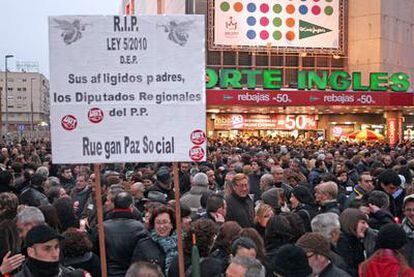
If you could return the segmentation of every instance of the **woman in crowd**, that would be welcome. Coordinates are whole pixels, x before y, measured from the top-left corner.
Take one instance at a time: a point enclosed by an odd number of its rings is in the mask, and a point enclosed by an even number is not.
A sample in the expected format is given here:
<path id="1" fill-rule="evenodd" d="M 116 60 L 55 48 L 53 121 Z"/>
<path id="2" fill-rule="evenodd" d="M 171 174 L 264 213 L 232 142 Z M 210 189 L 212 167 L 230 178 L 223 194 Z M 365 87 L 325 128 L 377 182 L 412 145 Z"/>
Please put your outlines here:
<path id="1" fill-rule="evenodd" d="M 230 248 L 232 243 L 235 238 L 237 238 L 239 233 L 242 229 L 238 223 L 233 221 L 228 221 L 230 222 L 226 222 L 220 226 L 219 232 L 212 249 L 210 257 L 216 258 L 222 261 L 224 268 L 226 268 L 230 261 L 230 252 L 231 254 Z"/>
<path id="2" fill-rule="evenodd" d="M 258 206 L 256 213 L 254 229 L 255 228 L 264 240 L 265 237 L 265 232 L 266 226 L 269 220 L 274 214 L 272 207 L 269 205 L 263 203 Z"/>
<path id="3" fill-rule="evenodd" d="M 63 262 L 64 266 L 70 266 L 76 269 L 83 269 L 89 272 L 92 276 L 101 277 L 100 262 L 99 257 L 92 252 L 93 246 L 87 234 L 74 228 L 70 228 L 65 232 L 63 234 L 64 239 L 61 243 L 61 248 L 63 256 Z"/>
<path id="4" fill-rule="evenodd" d="M 154 209 L 149 220 L 149 225 L 150 235 L 153 241 L 158 244 L 165 254 L 165 264 L 164 268 L 167 275 L 170 266 L 175 257 L 178 255 L 177 246 L 177 238 L 175 220 L 175 215 L 173 209 L 166 206 L 161 206 Z"/>
<path id="5" fill-rule="evenodd" d="M 382 226 L 378 234 L 376 245 L 377 250 L 370 258 L 359 265 L 359 276 L 362 277 L 398 276 L 414 276 L 414 270 L 410 268 L 401 250 L 407 242 L 407 236 L 404 230 L 396 224 L 392 223 L 385 224 L 387 225 Z"/>

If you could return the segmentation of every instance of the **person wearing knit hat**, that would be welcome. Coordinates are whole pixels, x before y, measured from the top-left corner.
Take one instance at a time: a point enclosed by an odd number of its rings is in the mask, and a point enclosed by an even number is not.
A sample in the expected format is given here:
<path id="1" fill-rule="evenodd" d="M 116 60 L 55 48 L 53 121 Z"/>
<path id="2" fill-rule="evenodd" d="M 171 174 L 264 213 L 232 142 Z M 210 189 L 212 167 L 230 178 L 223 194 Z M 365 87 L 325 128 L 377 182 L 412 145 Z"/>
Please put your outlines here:
<path id="1" fill-rule="evenodd" d="M 317 233 L 306 233 L 299 238 L 296 245 L 302 248 L 305 252 L 307 256 L 309 264 L 312 268 L 314 276 L 350 276 L 349 274 L 335 266 L 333 262 L 331 262 L 330 251 L 330 244 L 321 234 Z"/>
<path id="2" fill-rule="evenodd" d="M 378 234 L 376 247 L 378 250 L 366 261 L 360 264 L 359 269 L 359 276 L 365 277 L 378 276 L 414 276 L 414 270 L 409 267 L 404 256 L 400 251 L 407 242 L 407 237 L 405 232 L 398 224 L 390 223 L 381 227 L 381 228 Z"/>
<path id="3" fill-rule="evenodd" d="M 276 276 L 291 277 L 304 277 L 308 276 L 312 273 L 312 269 L 309 265 L 308 260 L 306 254 L 303 249 L 295 245 L 291 244 L 287 244 L 281 247 L 280 247 L 275 256 L 271 261 L 273 272 Z"/>
<path id="4" fill-rule="evenodd" d="M 341 226 L 342 232 L 338 241 L 337 249 L 339 254 L 343 257 L 345 261 L 349 268 L 349 273 L 354 276 L 357 276 L 358 270 L 358 265 L 365 260 L 365 248 L 363 240 L 366 235 L 366 231 L 368 230 L 367 216 L 363 212 L 358 209 L 352 208 L 348 208 L 343 211 L 339 218 Z"/>
<path id="5" fill-rule="evenodd" d="M 315 202 L 311 191 L 307 187 L 303 185 L 299 185 L 294 188 L 291 195 L 290 200 L 291 207 L 292 211 L 300 216 L 304 222 L 305 227 L 307 231 L 311 231 L 310 221 L 317 213 L 318 207 Z"/>
<path id="6" fill-rule="evenodd" d="M 398 250 L 402 248 L 407 242 L 407 238 L 406 234 L 402 228 L 399 225 L 391 223 L 389 223 L 381 227 L 381 228 L 378 234 L 376 244 L 376 248 L 379 249 L 387 249 Z"/>
<path id="7" fill-rule="evenodd" d="M 279 197 L 278 189 L 276 188 L 271 188 L 263 193 L 261 197 L 264 204 L 266 204 L 270 206 L 275 210 L 273 211 L 279 211 L 281 207 L 280 208 Z"/>

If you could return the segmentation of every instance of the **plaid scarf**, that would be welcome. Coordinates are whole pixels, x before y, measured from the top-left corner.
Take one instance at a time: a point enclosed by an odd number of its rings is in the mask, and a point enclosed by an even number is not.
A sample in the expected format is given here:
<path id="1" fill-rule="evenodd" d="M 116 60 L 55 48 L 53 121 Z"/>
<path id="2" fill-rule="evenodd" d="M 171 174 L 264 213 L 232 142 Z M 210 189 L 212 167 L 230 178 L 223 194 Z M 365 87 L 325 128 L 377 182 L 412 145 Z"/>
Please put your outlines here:
<path id="1" fill-rule="evenodd" d="M 165 264 L 165 271 L 166 275 L 168 275 L 168 271 L 171 264 L 173 260 L 178 254 L 177 240 L 177 235 L 175 231 L 169 236 L 167 237 L 161 237 L 154 231 L 156 230 L 151 230 L 151 236 L 152 240 L 159 244 L 162 248 L 163 250 L 166 255 Z"/>

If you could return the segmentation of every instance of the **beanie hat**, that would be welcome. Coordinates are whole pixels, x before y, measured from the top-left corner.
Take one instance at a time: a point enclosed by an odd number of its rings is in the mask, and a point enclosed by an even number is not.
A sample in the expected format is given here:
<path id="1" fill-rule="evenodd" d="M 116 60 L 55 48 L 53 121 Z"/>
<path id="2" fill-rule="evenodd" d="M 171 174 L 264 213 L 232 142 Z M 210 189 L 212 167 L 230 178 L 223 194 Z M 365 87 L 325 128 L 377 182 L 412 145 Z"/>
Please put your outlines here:
<path id="1" fill-rule="evenodd" d="M 170 171 L 164 167 L 163 167 L 159 169 L 156 174 L 157 180 L 163 183 L 168 183 L 172 180 L 171 179 Z"/>
<path id="2" fill-rule="evenodd" d="M 43 224 L 34 227 L 28 232 L 26 237 L 25 242 L 26 247 L 30 247 L 34 245 L 34 244 L 43 243 L 50 241 L 54 239 L 62 240 L 64 238 L 63 237 L 59 235 L 56 231 L 47 225 Z"/>
<path id="3" fill-rule="evenodd" d="M 296 199 L 301 203 L 307 204 L 311 204 L 314 202 L 314 198 L 311 192 L 306 186 L 302 185 L 299 185 L 295 187 L 292 192 Z"/>
<path id="4" fill-rule="evenodd" d="M 346 208 L 341 214 L 339 218 L 342 230 L 346 233 L 349 234 L 356 236 L 356 230 L 359 220 L 363 220 L 368 221 L 367 217 L 363 212 L 358 209 L 354 208 Z"/>
<path id="5" fill-rule="evenodd" d="M 263 193 L 262 195 L 262 199 L 263 203 L 270 205 L 273 209 L 278 210 L 280 207 L 279 200 L 279 196 L 278 189 L 276 188 L 271 188 Z"/>
<path id="6" fill-rule="evenodd" d="M 407 242 L 407 236 L 405 232 L 399 225 L 392 223 L 388 223 L 381 227 L 378 234 L 376 244 L 376 249 L 390 249 L 397 250 L 402 248 Z"/>
<path id="7" fill-rule="evenodd" d="M 291 244 L 286 244 L 278 249 L 272 261 L 274 272 L 285 277 L 304 277 L 309 275 L 312 273 L 312 269 L 309 265 L 308 260 L 306 254 L 303 249 L 295 245 Z"/>
<path id="8" fill-rule="evenodd" d="M 300 247 L 306 252 L 311 252 L 330 258 L 330 245 L 328 241 L 324 238 L 322 234 L 318 233 L 306 233 L 300 237 L 296 243 L 296 245 Z"/>

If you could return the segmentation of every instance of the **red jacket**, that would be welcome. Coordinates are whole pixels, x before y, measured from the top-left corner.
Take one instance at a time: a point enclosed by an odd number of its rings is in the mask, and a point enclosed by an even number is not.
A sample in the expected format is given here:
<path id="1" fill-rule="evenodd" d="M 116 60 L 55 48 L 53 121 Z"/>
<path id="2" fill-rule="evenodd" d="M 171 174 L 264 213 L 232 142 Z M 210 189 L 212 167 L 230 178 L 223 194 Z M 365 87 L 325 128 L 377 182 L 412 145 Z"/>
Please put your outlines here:
<path id="1" fill-rule="evenodd" d="M 380 249 L 373 254 L 372 257 L 365 262 L 359 265 L 359 276 L 364 277 L 380 277 L 393 276 L 410 277 L 414 277 L 414 270 L 407 265 L 402 268 L 400 261 L 397 259 L 396 254 L 393 250 L 387 249 Z"/>

